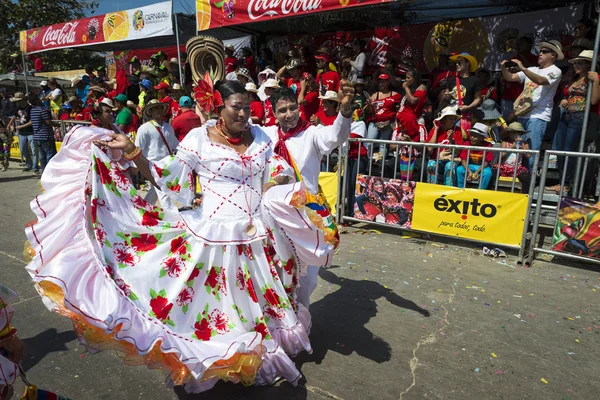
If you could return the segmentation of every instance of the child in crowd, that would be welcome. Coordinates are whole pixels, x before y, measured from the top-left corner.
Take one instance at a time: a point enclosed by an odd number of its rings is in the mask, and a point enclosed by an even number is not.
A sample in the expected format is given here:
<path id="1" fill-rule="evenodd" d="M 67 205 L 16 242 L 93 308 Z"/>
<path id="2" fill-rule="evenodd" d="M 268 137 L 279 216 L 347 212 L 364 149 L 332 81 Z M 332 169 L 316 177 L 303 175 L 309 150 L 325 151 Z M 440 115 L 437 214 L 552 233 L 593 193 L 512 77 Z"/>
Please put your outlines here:
<path id="1" fill-rule="evenodd" d="M 501 138 L 500 134 L 502 130 L 507 127 L 506 121 L 502 118 L 502 114 L 497 110 L 495 100 L 488 99 L 483 101 L 481 105 L 477 110 L 479 112 L 473 113 L 472 118 L 473 122 L 480 122 L 486 125 L 489 129 L 490 139 L 494 142 L 501 143 Z"/>
<path id="2" fill-rule="evenodd" d="M 332 125 L 337 117 L 338 111 L 339 102 L 338 93 L 334 91 L 328 91 L 322 96 L 317 97 L 322 100 L 322 104 L 318 111 L 310 118 L 310 122 L 314 125 L 321 125 L 328 126 Z"/>
<path id="3" fill-rule="evenodd" d="M 465 187 L 465 176 L 467 181 L 476 182 L 481 178 L 479 187 L 486 190 L 492 177 L 492 171 L 490 166 L 494 156 L 493 152 L 485 152 L 485 160 L 483 150 L 471 150 L 465 149 L 460 153 L 461 164 L 457 169 L 457 185 L 460 189 Z M 488 128 L 485 124 L 479 123 L 475 123 L 469 131 L 469 142 L 464 144 L 469 146 L 480 147 L 492 147 L 491 143 L 485 139 L 489 138 Z"/>
<path id="4" fill-rule="evenodd" d="M 437 148 L 429 147 L 428 150 L 431 154 L 427 166 L 427 182 L 433 184 L 438 184 L 438 176 L 443 175 L 443 183 L 448 186 L 454 186 L 456 181 L 456 167 L 460 160 L 459 156 L 460 152 L 456 149 L 453 159 L 452 150 L 448 148 L 441 149 Z M 428 143 L 447 144 L 455 144 L 459 145 L 463 144 L 463 139 L 461 129 L 456 127 L 456 123 L 459 117 L 456 107 L 446 107 L 442 111 L 439 117 L 435 119 L 434 126 L 429 133 L 426 140 Z"/>
<path id="5" fill-rule="evenodd" d="M 501 153 L 499 162 L 500 166 L 500 176 L 513 178 L 517 169 L 516 176 L 521 183 L 521 193 L 528 193 L 531 179 L 531 176 L 528 170 L 523 164 L 528 165 L 530 154 Z M 504 131 L 504 138 L 502 141 L 502 148 L 511 149 L 520 149 L 529 150 L 529 145 L 522 137 L 528 133 L 519 122 L 512 122 Z M 498 163 L 494 167 L 494 175 L 498 170 Z"/>

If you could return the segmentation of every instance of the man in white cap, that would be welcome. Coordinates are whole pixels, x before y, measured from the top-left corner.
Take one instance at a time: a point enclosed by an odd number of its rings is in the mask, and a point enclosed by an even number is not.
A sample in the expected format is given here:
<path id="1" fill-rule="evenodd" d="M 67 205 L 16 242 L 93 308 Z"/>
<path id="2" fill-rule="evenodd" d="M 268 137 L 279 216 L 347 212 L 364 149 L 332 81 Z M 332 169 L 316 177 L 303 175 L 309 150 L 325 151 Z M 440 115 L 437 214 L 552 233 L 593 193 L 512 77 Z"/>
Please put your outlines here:
<path id="1" fill-rule="evenodd" d="M 48 109 L 50 108 L 50 101 L 45 98 L 50 94 L 51 90 L 48 86 L 48 81 L 44 80 L 40 82 L 40 86 L 39 97 L 42 102 L 43 106 Z"/>
<path id="2" fill-rule="evenodd" d="M 301 119 L 296 95 L 291 88 L 281 88 L 273 92 L 270 99 L 273 103 L 273 109 L 279 125 L 263 128 L 270 138 L 275 152 L 287 161 L 291 165 L 295 165 L 309 193 L 318 197 L 325 198 L 320 192 L 318 181 L 322 157 L 337 148 L 349 138 L 350 132 L 352 111 L 351 106 L 354 95 L 354 89 L 348 81 L 342 81 L 339 93 L 340 103 L 340 110 L 332 126 L 313 126 L 308 122 Z M 310 304 L 310 295 L 317 286 L 319 266 L 309 266 L 307 274 L 301 277 L 297 295 L 298 302 L 308 308 Z M 324 219 L 324 223 L 327 227 L 325 219 L 331 217 L 327 212 L 326 207 L 318 211 Z"/>
<path id="3" fill-rule="evenodd" d="M 146 104 L 142 110 L 142 115 L 149 120 L 138 128 L 135 143 L 142 151 L 143 155 L 150 161 L 158 161 L 170 155 L 174 155 L 179 144 L 172 126 L 165 121 L 165 115 L 169 108 L 169 104 L 160 102 L 156 99 L 152 99 Z M 145 198 L 150 203 L 154 205 L 159 198 L 162 207 L 167 208 L 173 208 L 174 206 L 170 199 L 161 191 L 151 186 Z"/>
<path id="4" fill-rule="evenodd" d="M 267 97 L 264 102 L 264 127 L 273 126 L 277 124 L 277 120 L 273 111 L 273 107 L 271 102 L 270 97 L 274 90 L 280 88 L 279 83 L 276 79 L 267 79 L 263 85 L 265 95 Z"/>
<path id="5" fill-rule="evenodd" d="M 527 132 L 527 139 L 532 150 L 539 150 L 546 131 L 547 126 L 551 119 L 554 97 L 561 80 L 562 71 L 554 65 L 557 60 L 564 60 L 562 46 L 558 40 L 539 43 L 540 53 L 538 59 L 538 66 L 526 68 L 519 59 L 512 59 L 508 65 L 509 60 L 502 61 L 501 66 L 503 78 L 509 82 L 524 82 L 524 89 L 515 103 L 514 114 L 522 124 Z M 536 157 L 530 157 L 530 170 L 533 166 Z M 508 70 L 511 65 L 519 72 L 513 73 Z"/>

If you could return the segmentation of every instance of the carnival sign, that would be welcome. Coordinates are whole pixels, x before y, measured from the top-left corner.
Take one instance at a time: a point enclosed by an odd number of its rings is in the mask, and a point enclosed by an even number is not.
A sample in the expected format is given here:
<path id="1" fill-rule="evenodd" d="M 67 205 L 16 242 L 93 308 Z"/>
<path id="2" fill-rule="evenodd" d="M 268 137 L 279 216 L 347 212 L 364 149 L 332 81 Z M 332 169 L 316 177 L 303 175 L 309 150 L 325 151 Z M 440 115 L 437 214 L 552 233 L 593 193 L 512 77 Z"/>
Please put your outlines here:
<path id="1" fill-rule="evenodd" d="M 28 54 L 55 49 L 85 46 L 103 43 L 125 41 L 173 34 L 172 19 L 172 3 L 170 1 L 139 8 L 106 14 L 29 30 L 20 32 L 20 43 L 21 51 Z"/>
<path id="2" fill-rule="evenodd" d="M 386 3 L 393 0 L 196 0 L 197 22 L 197 30 L 199 31 L 226 26 L 265 21 L 275 18 L 292 17 L 312 13 L 336 10 L 353 7 Z"/>

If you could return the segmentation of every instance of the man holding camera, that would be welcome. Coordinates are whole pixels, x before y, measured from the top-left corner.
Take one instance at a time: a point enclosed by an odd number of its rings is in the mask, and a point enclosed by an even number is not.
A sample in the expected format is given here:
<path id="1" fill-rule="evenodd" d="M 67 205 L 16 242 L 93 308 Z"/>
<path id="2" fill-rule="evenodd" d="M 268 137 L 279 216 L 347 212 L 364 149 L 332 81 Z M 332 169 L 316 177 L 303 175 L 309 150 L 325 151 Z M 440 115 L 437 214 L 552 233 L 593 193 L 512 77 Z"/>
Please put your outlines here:
<path id="1" fill-rule="evenodd" d="M 519 96 L 523 90 L 523 84 L 520 82 L 514 82 L 504 81 L 503 85 L 501 107 L 502 105 L 502 115 L 505 120 L 509 119 L 510 115 L 513 111 L 513 106 L 514 102 Z M 518 39 L 516 49 L 516 53 L 509 57 L 507 57 L 507 60 L 516 59 L 520 60 L 526 68 L 537 65 L 537 56 L 531 53 L 534 44 L 533 39 L 524 36 Z M 517 73 L 515 62 L 507 62 L 507 68 L 513 73 Z"/>
<path id="2" fill-rule="evenodd" d="M 554 65 L 555 61 L 563 59 L 562 45 L 556 40 L 539 43 L 540 52 L 538 59 L 538 67 L 532 67 L 526 68 L 519 59 L 505 60 L 501 63 L 502 76 L 506 82 L 524 82 L 524 90 L 514 103 L 514 114 L 526 129 L 531 150 L 539 150 L 546 131 L 547 124 L 551 119 L 553 104 L 553 99 L 561 79 L 561 70 Z M 533 166 L 535 157 L 530 157 L 530 171 Z M 515 73 L 508 69 L 514 63 L 512 67 Z"/>

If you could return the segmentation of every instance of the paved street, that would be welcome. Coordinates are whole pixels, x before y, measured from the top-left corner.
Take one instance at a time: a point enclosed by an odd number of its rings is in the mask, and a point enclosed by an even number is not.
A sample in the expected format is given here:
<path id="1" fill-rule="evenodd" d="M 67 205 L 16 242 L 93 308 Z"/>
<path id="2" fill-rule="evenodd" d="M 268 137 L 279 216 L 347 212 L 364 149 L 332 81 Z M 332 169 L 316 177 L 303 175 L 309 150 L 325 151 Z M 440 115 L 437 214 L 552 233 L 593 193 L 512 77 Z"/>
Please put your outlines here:
<path id="1" fill-rule="evenodd" d="M 76 339 L 69 321 L 46 310 L 34 289 L 22 261 L 25 224 L 34 218 L 28 203 L 39 191 L 38 180 L 12 163 L 9 172 L 0 172 L 0 256 L 1 280 L 20 293 L 14 323 L 26 345 L 26 357 L 23 365 L 33 383 L 76 400 L 117 399 L 379 399 L 597 399 L 600 383 L 600 273 L 592 267 L 536 262 L 530 269 L 517 266 L 514 256 L 503 263 L 483 256 L 480 248 L 437 242 L 392 231 L 384 233 L 352 228 L 346 230 L 333 268 L 322 271 L 312 307 L 313 325 L 311 338 L 315 353 L 296 358 L 306 380 L 296 388 L 286 383 L 266 388 L 250 388 L 224 383 L 204 395 L 189 396 L 182 391 L 166 388 L 162 371 L 150 371 L 144 366 L 125 366 L 116 354 L 108 352 L 95 355 L 84 354 Z"/>

